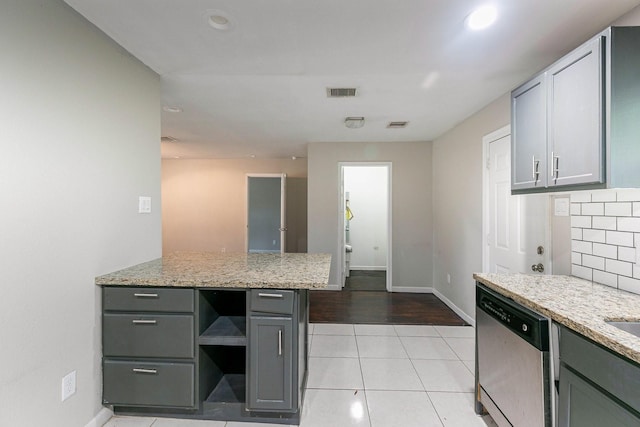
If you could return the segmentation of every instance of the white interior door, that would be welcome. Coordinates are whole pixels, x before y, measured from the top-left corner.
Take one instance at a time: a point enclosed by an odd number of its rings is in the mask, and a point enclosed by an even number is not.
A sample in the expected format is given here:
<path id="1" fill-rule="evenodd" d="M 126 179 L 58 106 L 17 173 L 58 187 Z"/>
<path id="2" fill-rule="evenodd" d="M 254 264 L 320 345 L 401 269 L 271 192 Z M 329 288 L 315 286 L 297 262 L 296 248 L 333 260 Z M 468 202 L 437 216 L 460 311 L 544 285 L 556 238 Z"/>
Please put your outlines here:
<path id="1" fill-rule="evenodd" d="M 510 134 L 489 142 L 488 159 L 488 218 L 489 230 L 487 238 L 489 272 L 498 273 L 542 273 L 542 271 L 533 271 L 532 266 L 542 265 L 546 274 L 550 273 L 548 266 L 547 236 L 548 212 L 548 196 L 543 194 L 523 195 L 511 195 L 510 174 Z"/>

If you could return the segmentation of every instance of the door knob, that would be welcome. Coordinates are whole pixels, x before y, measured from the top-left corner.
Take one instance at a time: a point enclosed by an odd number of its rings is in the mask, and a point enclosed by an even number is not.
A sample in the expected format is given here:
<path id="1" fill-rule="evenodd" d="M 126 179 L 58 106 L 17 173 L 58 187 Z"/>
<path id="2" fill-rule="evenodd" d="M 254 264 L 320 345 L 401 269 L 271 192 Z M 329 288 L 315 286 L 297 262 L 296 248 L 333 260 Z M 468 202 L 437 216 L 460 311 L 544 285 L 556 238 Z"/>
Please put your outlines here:
<path id="1" fill-rule="evenodd" d="M 544 267 L 542 263 L 537 263 L 539 264 L 533 264 L 531 267 L 532 271 L 542 273 L 544 272 Z"/>

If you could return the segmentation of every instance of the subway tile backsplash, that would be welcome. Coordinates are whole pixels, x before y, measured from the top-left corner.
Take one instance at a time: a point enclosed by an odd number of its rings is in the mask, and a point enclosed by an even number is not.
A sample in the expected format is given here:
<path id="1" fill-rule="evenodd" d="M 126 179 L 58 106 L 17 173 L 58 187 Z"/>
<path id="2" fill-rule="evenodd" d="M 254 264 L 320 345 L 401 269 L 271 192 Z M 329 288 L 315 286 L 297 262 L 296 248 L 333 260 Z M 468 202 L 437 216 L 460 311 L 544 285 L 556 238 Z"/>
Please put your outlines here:
<path id="1" fill-rule="evenodd" d="M 635 293 L 640 295 L 640 264 L 636 264 L 640 259 L 640 189 L 624 189 L 575 192 L 571 194 L 570 201 L 572 252 L 572 274 L 577 277 Z"/>

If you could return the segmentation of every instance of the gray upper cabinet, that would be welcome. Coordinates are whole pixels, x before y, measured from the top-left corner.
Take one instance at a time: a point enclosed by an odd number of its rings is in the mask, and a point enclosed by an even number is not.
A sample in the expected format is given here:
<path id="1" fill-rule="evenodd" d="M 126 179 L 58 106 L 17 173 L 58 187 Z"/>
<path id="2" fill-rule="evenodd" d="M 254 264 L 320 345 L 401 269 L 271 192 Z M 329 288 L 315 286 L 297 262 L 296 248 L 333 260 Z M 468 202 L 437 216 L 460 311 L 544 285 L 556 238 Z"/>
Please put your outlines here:
<path id="1" fill-rule="evenodd" d="M 552 66 L 547 72 L 547 83 L 548 93 L 547 106 L 548 128 L 548 161 L 549 173 L 548 186 L 600 183 L 604 183 L 603 164 L 603 130 L 604 126 L 603 113 L 604 100 L 602 44 L 604 37 L 597 37 L 579 48 Z"/>
<path id="2" fill-rule="evenodd" d="M 512 92 L 512 109 L 513 139 L 519 142 L 512 147 L 512 190 L 521 190 L 542 187 L 546 187 L 547 168 L 546 155 L 546 96 L 545 75 L 541 74 Z"/>
<path id="3" fill-rule="evenodd" d="M 640 133 L 640 87 L 637 83 L 637 71 L 640 67 L 640 27 L 611 27 L 579 47 L 512 92 L 512 192 L 516 194 L 532 192 L 611 187 L 640 187 L 640 169 L 634 164 L 640 156 L 640 145 L 637 140 Z"/>

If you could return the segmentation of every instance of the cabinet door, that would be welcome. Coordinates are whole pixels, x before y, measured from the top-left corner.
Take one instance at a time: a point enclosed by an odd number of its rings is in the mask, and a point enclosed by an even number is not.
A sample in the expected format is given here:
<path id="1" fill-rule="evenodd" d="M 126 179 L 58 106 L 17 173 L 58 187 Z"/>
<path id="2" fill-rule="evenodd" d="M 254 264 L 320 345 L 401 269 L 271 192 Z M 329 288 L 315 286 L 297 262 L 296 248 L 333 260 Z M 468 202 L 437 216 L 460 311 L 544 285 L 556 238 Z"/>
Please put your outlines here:
<path id="1" fill-rule="evenodd" d="M 603 76 L 604 62 L 602 45 L 604 38 L 598 37 L 574 51 L 547 71 L 548 105 L 548 163 L 549 173 L 548 186 L 554 186 L 596 183 L 602 183 L 604 179 L 603 155 L 604 151 L 604 81 Z"/>
<path id="2" fill-rule="evenodd" d="M 590 383 L 579 376 L 562 364 L 560 371 L 559 422 L 559 427 L 627 427 L 640 425 L 640 419 Z"/>
<path id="3" fill-rule="evenodd" d="M 544 188 L 546 184 L 547 170 L 546 154 L 547 150 L 546 139 L 546 100 L 545 75 L 542 74 L 512 92 L 512 166 L 511 170 L 512 178 L 512 190 L 521 190 L 535 188 Z"/>
<path id="4" fill-rule="evenodd" d="M 272 317 L 250 316 L 250 323 L 249 369 L 247 373 L 247 391 L 248 395 L 247 406 L 248 410 L 293 410 L 294 393 L 293 374 L 293 341 L 292 330 L 293 322 L 291 317 Z"/>

